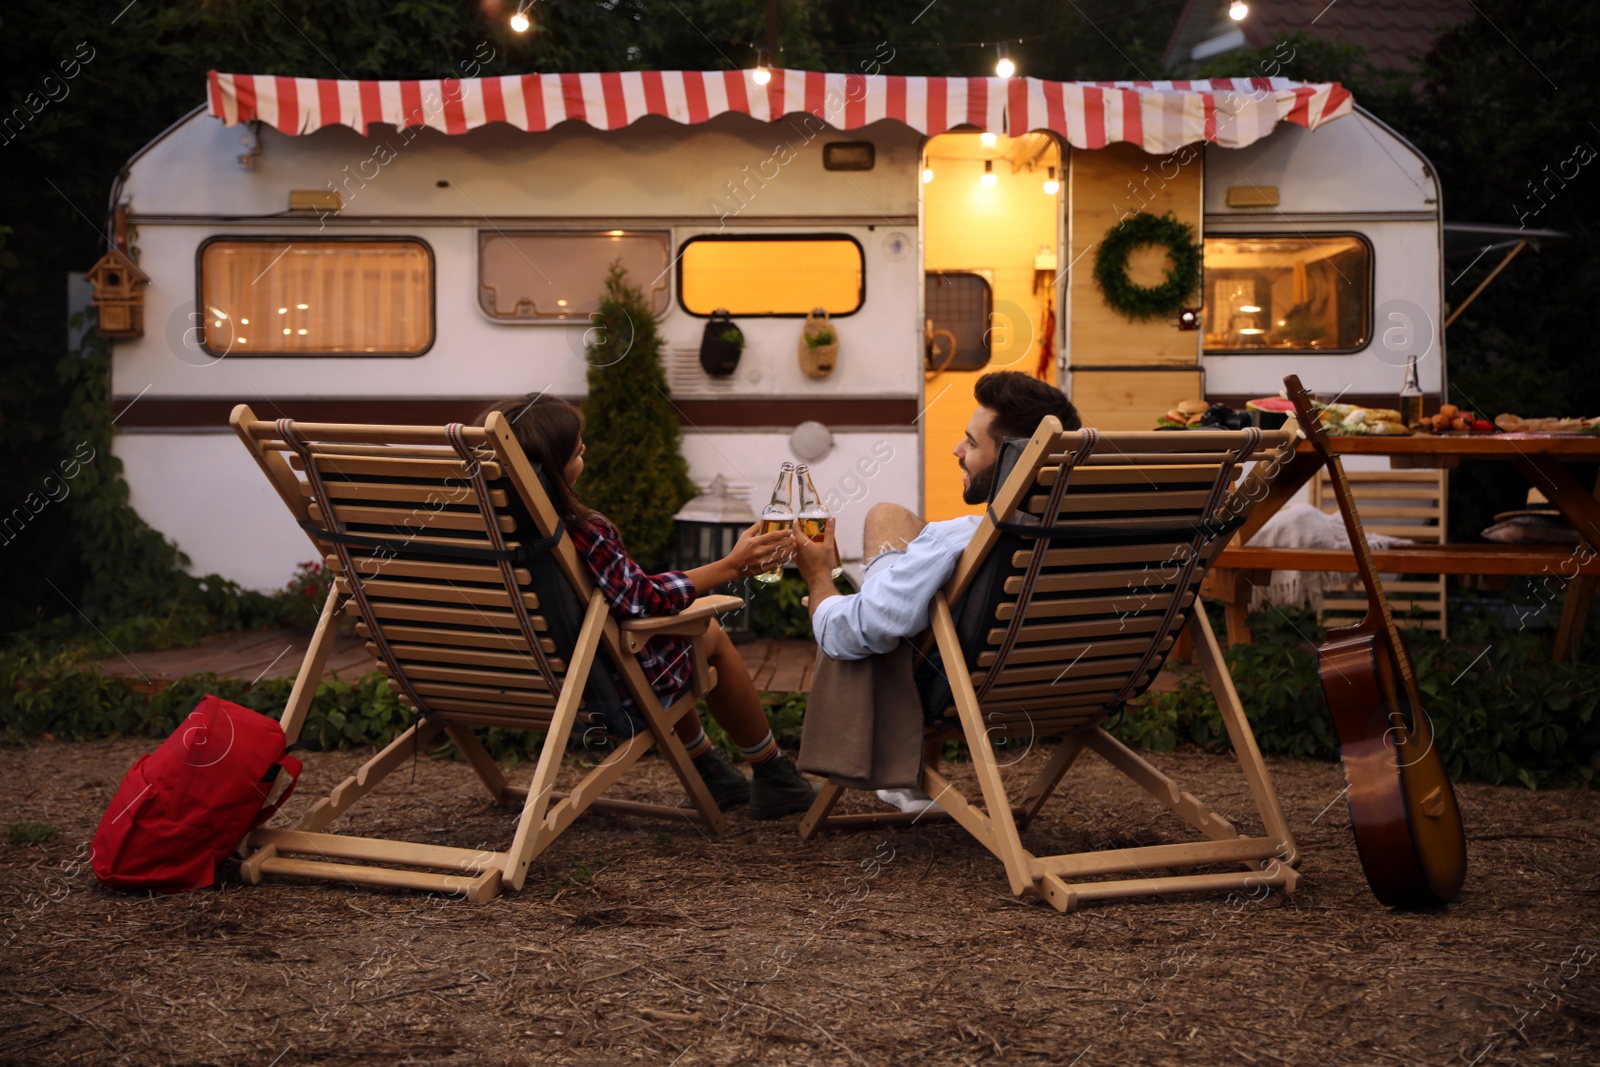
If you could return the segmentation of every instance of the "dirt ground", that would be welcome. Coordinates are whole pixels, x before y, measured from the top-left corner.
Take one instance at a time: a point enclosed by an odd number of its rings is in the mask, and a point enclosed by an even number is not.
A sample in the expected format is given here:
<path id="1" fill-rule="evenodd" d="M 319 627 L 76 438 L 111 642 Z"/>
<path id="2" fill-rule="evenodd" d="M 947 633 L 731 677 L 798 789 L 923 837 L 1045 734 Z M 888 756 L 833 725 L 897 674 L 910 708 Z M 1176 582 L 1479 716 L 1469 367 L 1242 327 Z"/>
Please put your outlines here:
<path id="1" fill-rule="evenodd" d="M 792 818 L 761 824 L 736 815 L 726 836 L 708 840 L 692 826 L 604 814 L 587 815 L 537 862 L 526 890 L 480 905 L 409 892 L 280 882 L 245 887 L 231 861 L 221 889 L 159 898 L 115 894 L 99 888 L 87 866 L 87 842 L 122 773 L 151 742 L 119 741 L 0 750 L 0 799 L 6 822 L 45 821 L 61 831 L 47 844 L 0 844 L 0 1060 L 6 1063 L 251 1064 L 892 1064 L 1403 1064 L 1600 1063 L 1600 904 L 1594 846 L 1600 835 L 1600 793 L 1461 786 L 1472 867 L 1461 901 L 1441 913 L 1403 914 L 1378 906 L 1362 880 L 1335 764 L 1270 761 L 1304 857 L 1302 889 L 1292 898 L 1191 897 L 1097 904 L 1070 915 L 1010 894 L 998 862 L 951 824 L 836 835 L 802 846 Z M 425 758 L 355 810 L 341 829 L 441 843 L 505 847 L 511 824 L 460 763 Z M 1188 839 L 1174 818 L 1129 793 L 1102 762 L 1086 756 L 1030 833 L 1037 851 Z M 1151 759 L 1248 830 L 1257 828 L 1230 757 L 1180 753 Z M 312 754 L 293 815 L 365 758 L 360 752 Z M 650 757 L 616 795 L 655 800 L 678 792 L 664 764 Z M 877 803 L 852 793 L 843 811 Z"/>

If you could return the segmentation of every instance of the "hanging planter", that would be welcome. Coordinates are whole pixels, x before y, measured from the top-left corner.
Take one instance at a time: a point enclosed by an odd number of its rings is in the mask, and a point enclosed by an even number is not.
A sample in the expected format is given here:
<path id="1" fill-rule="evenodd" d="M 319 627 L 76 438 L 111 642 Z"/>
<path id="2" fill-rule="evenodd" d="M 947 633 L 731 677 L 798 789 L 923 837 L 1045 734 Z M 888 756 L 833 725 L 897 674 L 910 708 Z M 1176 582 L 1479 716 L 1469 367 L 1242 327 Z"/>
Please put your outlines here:
<path id="1" fill-rule="evenodd" d="M 709 375 L 717 377 L 731 376 L 737 368 L 745 343 L 744 336 L 726 309 L 717 309 L 712 314 L 705 325 L 699 357 L 702 368 Z"/>
<path id="2" fill-rule="evenodd" d="M 1193 227 L 1180 221 L 1170 212 L 1159 217 L 1140 212 L 1114 226 L 1105 235 L 1096 254 L 1093 275 L 1108 306 L 1131 320 L 1151 320 L 1177 314 L 1198 287 L 1203 260 L 1202 249 L 1196 240 Z M 1137 285 L 1129 279 L 1127 271 L 1128 259 L 1133 250 L 1148 245 L 1164 246 L 1172 262 L 1163 284 L 1151 287 Z"/>
<path id="3" fill-rule="evenodd" d="M 798 347 L 800 366 L 807 376 L 814 379 L 825 378 L 832 373 L 836 365 L 839 346 L 837 332 L 824 308 L 816 308 L 806 317 Z"/>

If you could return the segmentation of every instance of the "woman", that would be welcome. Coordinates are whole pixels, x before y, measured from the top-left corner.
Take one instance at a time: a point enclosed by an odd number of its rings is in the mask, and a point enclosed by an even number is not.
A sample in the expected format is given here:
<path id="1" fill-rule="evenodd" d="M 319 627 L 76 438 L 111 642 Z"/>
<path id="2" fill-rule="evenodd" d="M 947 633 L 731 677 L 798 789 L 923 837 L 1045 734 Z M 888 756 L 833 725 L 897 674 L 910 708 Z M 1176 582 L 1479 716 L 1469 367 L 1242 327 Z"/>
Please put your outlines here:
<path id="1" fill-rule="evenodd" d="M 648 575 L 627 555 L 616 527 L 602 515 L 582 505 L 572 489 L 583 469 L 582 415 L 574 406 L 559 398 L 530 394 L 496 402 L 478 416 L 480 426 L 495 410 L 505 415 L 528 458 L 546 472 L 552 502 L 565 521 L 567 532 L 616 617 L 644 617 L 677 614 L 697 598 L 729 582 L 756 575 L 789 555 L 793 540 L 786 530 L 759 535 L 759 523 L 745 530 L 728 556 L 714 563 L 687 571 Z M 777 746 L 742 658 L 719 623 L 712 619 L 706 638 L 708 663 L 717 670 L 718 684 L 705 698 L 710 713 L 738 746 L 753 770 L 753 782 L 725 763 L 712 745 L 697 716 L 684 715 L 674 727 L 720 809 L 749 802 L 751 819 L 772 819 L 808 808 L 815 793 Z M 641 649 L 640 662 L 655 694 L 667 705 L 687 687 L 692 669 L 688 638 L 660 634 Z"/>

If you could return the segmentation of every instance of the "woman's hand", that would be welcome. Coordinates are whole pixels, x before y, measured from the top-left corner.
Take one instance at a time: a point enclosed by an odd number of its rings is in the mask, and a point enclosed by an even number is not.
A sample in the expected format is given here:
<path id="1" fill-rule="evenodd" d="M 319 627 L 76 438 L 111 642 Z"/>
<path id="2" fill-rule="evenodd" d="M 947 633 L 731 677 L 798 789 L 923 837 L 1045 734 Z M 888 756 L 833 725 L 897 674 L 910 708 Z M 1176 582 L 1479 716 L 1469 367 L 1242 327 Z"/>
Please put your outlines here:
<path id="1" fill-rule="evenodd" d="M 732 568 L 736 578 L 749 578 L 781 566 L 789 560 L 793 554 L 794 543 L 788 529 L 779 529 L 766 534 L 759 533 L 761 523 L 757 522 L 742 532 L 732 551 L 722 561 Z"/>

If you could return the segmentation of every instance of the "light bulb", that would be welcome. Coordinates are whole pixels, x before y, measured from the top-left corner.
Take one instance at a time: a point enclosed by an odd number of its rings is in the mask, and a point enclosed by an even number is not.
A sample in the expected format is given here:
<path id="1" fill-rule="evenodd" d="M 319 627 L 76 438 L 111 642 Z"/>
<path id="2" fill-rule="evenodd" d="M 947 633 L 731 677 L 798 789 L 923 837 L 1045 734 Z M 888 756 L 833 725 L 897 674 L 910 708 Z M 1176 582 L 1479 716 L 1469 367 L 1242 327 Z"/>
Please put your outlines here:
<path id="1" fill-rule="evenodd" d="M 770 57 L 767 49 L 761 48 L 758 53 L 756 66 L 752 74 L 752 79 L 757 86 L 766 86 L 770 81 L 772 76 L 770 68 Z"/>
<path id="2" fill-rule="evenodd" d="M 1234 0 L 1231 4 L 1228 12 L 1231 19 L 1235 21 L 1242 21 L 1248 14 L 1249 9 L 1247 4 L 1242 0 Z"/>
<path id="3" fill-rule="evenodd" d="M 987 187 L 991 187 L 995 185 L 997 181 L 997 177 L 993 170 L 993 165 L 992 161 L 986 161 L 984 173 L 981 180 L 983 185 Z"/>
<path id="4" fill-rule="evenodd" d="M 987 147 L 993 147 L 997 142 L 997 135 L 992 132 L 984 131 L 980 136 L 981 143 Z"/>
<path id="5" fill-rule="evenodd" d="M 1016 68 L 1009 56 L 1008 44 L 1000 41 L 997 45 L 997 54 L 996 75 L 1002 78 L 1010 78 L 1015 74 Z"/>
<path id="6" fill-rule="evenodd" d="M 1247 304 L 1242 304 L 1239 308 L 1239 312 L 1247 314 L 1255 314 L 1261 312 L 1261 307 L 1257 305 Z"/>
<path id="7" fill-rule="evenodd" d="M 1060 189 L 1060 184 L 1056 177 L 1056 171 L 1054 167 L 1048 168 L 1048 177 L 1042 186 L 1047 195 L 1056 195 Z"/>
<path id="8" fill-rule="evenodd" d="M 520 10 L 511 16 L 510 21 L 510 26 L 512 30 L 518 33 L 524 33 L 530 28 L 531 24 L 529 19 Z"/>
<path id="9" fill-rule="evenodd" d="M 925 184 L 930 183 L 934 178 L 934 172 L 931 167 L 925 167 L 922 171 L 922 182 Z"/>

